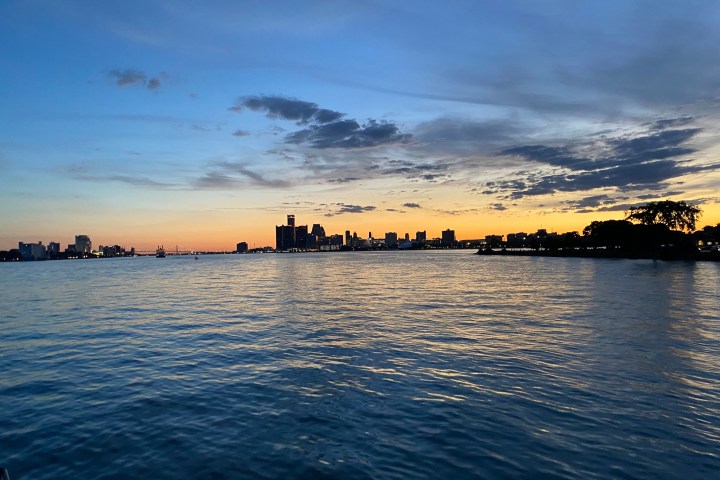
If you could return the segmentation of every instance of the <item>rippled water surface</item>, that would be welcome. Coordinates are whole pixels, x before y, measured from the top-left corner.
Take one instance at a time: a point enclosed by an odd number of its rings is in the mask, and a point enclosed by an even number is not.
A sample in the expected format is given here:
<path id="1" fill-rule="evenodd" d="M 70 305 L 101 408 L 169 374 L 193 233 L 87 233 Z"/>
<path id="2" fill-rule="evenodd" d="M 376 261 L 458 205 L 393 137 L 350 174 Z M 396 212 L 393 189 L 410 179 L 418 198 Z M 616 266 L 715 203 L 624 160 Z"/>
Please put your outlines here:
<path id="1" fill-rule="evenodd" d="M 468 478 L 716 478 L 720 469 L 720 268 L 718 264 L 588 259 L 480 257 L 465 251 L 258 255 L 114 259 L 0 264 L 0 463 L 17 479 L 142 479 L 327 478 L 357 479 Z"/>

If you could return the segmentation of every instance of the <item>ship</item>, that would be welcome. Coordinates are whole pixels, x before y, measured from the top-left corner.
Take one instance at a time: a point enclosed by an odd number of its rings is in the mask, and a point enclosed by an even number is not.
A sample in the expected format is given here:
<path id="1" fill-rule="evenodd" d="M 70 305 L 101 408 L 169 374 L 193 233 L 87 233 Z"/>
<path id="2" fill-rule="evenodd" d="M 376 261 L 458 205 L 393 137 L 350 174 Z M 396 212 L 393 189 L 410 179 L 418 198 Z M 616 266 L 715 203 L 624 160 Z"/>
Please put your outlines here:
<path id="1" fill-rule="evenodd" d="M 154 255 L 158 258 L 164 258 L 166 255 L 165 251 L 163 246 L 158 246 L 156 250 L 156 255 Z"/>

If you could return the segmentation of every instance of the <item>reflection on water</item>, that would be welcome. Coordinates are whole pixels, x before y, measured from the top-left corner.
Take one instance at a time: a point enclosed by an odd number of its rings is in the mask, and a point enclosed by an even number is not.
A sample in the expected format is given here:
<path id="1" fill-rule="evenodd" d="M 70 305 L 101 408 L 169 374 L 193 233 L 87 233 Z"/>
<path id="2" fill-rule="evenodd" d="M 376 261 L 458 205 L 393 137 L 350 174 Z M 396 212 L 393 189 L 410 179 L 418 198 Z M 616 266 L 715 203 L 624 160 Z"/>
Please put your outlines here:
<path id="1" fill-rule="evenodd" d="M 3 341 L 0 347 L 0 464 L 9 468 L 14 478 L 127 478 L 189 478 L 301 478 L 484 478 L 529 476 L 577 477 L 710 478 L 720 467 L 720 359 L 720 274 L 717 264 L 589 259 L 481 257 L 458 251 L 217 256 L 157 259 L 151 258 L 0 264 L 0 282 L 7 293 L 0 301 Z"/>

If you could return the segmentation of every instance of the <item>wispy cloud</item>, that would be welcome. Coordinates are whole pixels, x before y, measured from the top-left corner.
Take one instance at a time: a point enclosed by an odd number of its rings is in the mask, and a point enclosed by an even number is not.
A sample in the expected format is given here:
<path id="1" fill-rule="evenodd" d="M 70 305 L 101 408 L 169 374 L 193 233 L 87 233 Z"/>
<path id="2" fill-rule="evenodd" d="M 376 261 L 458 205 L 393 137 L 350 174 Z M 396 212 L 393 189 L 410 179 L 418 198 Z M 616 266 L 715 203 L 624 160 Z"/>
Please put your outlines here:
<path id="1" fill-rule="evenodd" d="M 192 185 L 196 188 L 205 189 L 232 189 L 247 185 L 251 185 L 272 188 L 288 188 L 292 184 L 286 180 L 269 178 L 251 169 L 243 162 L 220 161 L 214 162 L 211 166 L 211 170 L 199 178 L 192 181 Z"/>
<path id="2" fill-rule="evenodd" d="M 155 76 L 151 76 L 142 71 L 130 68 L 128 69 L 113 69 L 108 71 L 107 73 L 111 80 L 119 87 L 139 87 L 151 90 L 158 90 L 161 86 L 161 79 L 164 81 L 170 78 L 166 72 L 162 72 Z"/>

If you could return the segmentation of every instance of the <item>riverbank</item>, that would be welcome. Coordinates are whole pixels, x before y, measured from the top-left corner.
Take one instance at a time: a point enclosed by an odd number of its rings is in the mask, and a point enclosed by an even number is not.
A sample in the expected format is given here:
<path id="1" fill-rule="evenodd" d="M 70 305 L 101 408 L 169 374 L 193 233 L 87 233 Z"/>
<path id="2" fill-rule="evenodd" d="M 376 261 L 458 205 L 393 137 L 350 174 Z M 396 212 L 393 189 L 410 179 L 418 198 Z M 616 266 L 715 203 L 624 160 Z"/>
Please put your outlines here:
<path id="1" fill-rule="evenodd" d="M 632 251 L 621 249 L 559 249 L 555 250 L 513 249 L 479 249 L 476 254 L 481 255 L 524 256 L 555 257 L 596 258 L 621 259 L 646 259 L 669 260 L 702 261 L 720 261 L 720 252 L 716 251 L 698 251 L 694 252 L 680 251 L 669 249 L 659 249 L 651 251 Z"/>

